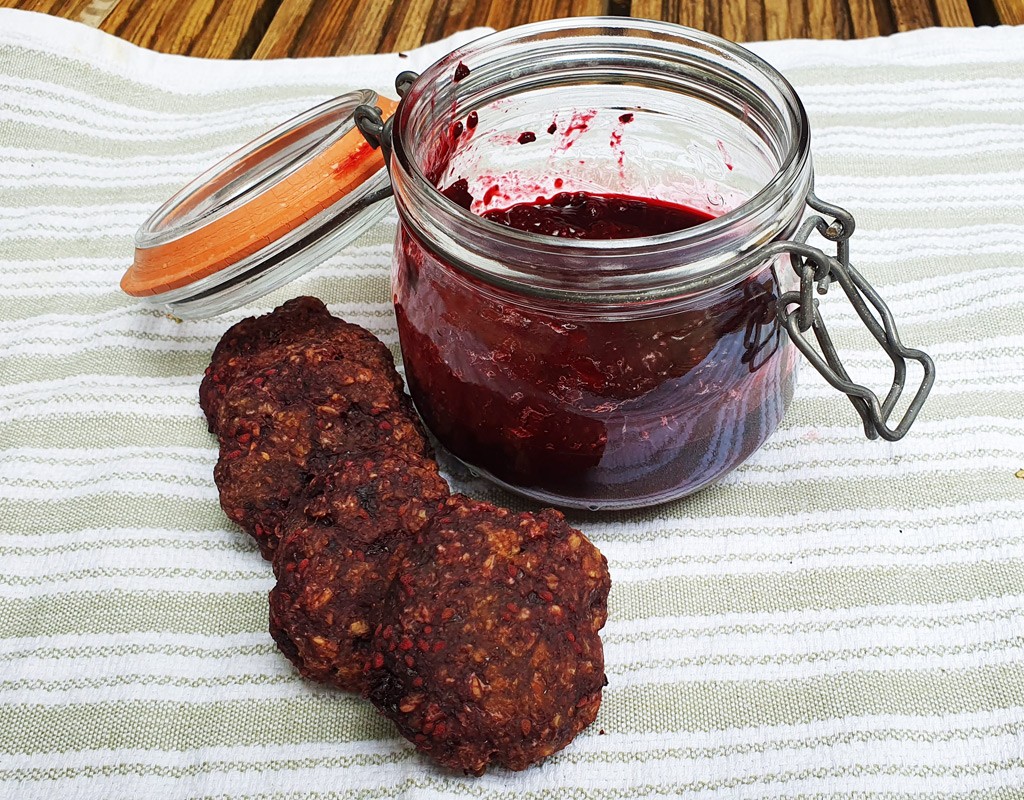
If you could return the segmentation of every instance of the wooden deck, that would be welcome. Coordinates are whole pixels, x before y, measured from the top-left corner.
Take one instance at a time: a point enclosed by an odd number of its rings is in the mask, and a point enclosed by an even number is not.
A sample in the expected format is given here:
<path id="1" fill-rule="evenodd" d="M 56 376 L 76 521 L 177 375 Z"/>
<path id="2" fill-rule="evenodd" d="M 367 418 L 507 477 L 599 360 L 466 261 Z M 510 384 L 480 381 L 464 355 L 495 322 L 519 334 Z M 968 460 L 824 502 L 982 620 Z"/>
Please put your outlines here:
<path id="1" fill-rule="evenodd" d="M 702 29 L 735 41 L 796 38 L 862 38 L 925 27 L 1024 24 L 1024 0 L 476 0 L 184 0 L 0 0 L 0 5 L 33 10 L 81 21 L 144 47 L 166 52 L 217 58 L 269 58 L 344 55 L 409 49 L 473 26 L 489 26 L 500 29 L 532 21 L 565 16 L 605 14 L 667 20 Z"/>

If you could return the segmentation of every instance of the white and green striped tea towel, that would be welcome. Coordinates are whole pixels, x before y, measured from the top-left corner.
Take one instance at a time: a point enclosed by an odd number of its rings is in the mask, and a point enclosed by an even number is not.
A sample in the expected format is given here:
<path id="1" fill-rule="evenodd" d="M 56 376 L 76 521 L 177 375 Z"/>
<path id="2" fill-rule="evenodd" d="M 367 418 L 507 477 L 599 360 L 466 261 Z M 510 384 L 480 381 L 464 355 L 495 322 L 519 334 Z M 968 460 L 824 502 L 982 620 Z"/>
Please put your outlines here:
<path id="1" fill-rule="evenodd" d="M 291 287 L 238 312 L 210 321 L 176 323 L 122 295 L 117 288 L 139 222 L 194 173 L 273 124 L 342 90 L 367 85 L 384 91 L 399 70 L 421 68 L 471 33 L 409 55 L 259 63 L 212 62 L 152 54 L 71 22 L 0 10 L 0 796 L 12 798 L 578 798 L 1024 798 L 1024 292 L 1024 29 L 932 30 L 860 42 L 784 42 L 755 47 L 794 81 L 811 114 L 820 193 L 857 214 L 854 259 L 890 302 L 906 342 L 934 354 L 940 377 L 925 411 L 905 442 L 866 443 L 849 404 L 806 367 L 792 411 L 772 441 L 726 480 L 698 496 L 647 511 L 574 518 L 608 555 L 614 582 L 605 637 L 609 684 L 598 722 L 541 767 L 471 779 L 444 774 L 421 759 L 365 702 L 300 680 L 266 634 L 270 568 L 220 512 L 211 476 L 216 453 L 195 399 L 200 375 L 219 336 L 230 323 L 302 292 L 321 296 L 334 311 L 396 344 L 387 283 L 394 217 Z M 861 335 L 849 306 L 829 300 L 825 309 L 853 372 L 880 389 L 889 381 L 881 354 Z M 456 485 L 486 498 L 500 495 L 466 475 Z"/>

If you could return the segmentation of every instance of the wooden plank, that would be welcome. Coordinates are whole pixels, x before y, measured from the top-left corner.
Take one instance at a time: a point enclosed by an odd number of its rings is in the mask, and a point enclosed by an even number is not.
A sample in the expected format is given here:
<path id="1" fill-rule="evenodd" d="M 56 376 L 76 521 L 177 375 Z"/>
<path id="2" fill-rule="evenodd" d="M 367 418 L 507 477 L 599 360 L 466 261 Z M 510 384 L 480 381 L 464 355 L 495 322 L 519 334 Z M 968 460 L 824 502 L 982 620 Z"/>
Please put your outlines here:
<path id="1" fill-rule="evenodd" d="M 845 0 L 806 0 L 807 8 L 806 26 L 809 38 L 818 39 L 848 39 L 852 37 L 852 24 L 849 8 Z"/>
<path id="2" fill-rule="evenodd" d="M 68 19 L 78 20 L 87 7 L 91 4 L 92 0 L 0 0 L 0 8 L 5 7 L 17 8 L 23 10 L 45 13 Z"/>
<path id="3" fill-rule="evenodd" d="M 358 0 L 283 0 L 255 53 L 253 58 L 270 58 L 341 55 L 376 52 L 383 33 L 388 24 L 393 7 L 385 3 L 369 3 Z"/>
<path id="4" fill-rule="evenodd" d="M 517 2 L 509 2 L 509 0 L 491 0 L 485 24 L 500 30 L 532 22 L 559 17 L 603 15 L 608 7 L 604 0 L 521 0 Z"/>
<path id="5" fill-rule="evenodd" d="M 760 41 L 766 38 L 766 5 L 770 4 L 772 0 L 734 0 L 720 5 L 719 35 L 734 42 Z"/>
<path id="6" fill-rule="evenodd" d="M 896 30 L 901 31 L 911 30 L 934 26 L 939 23 L 930 0 L 890 0 Z"/>
<path id="7" fill-rule="evenodd" d="M 788 0 L 738 0 L 695 2 L 691 0 L 631 0 L 631 16 L 664 20 L 694 27 L 737 41 L 797 38 L 860 38 L 885 35 L 897 29 L 892 20 L 895 11 L 888 0 L 805 0 L 799 3 Z M 929 0 L 890 0 L 900 6 L 900 30 L 934 24 Z M 935 0 L 943 15 L 942 25 L 970 25 L 969 16 L 965 19 L 966 0 Z M 1000 0 L 1011 3 L 1023 0 Z"/>
<path id="8" fill-rule="evenodd" d="M 889 0 L 897 30 L 903 31 L 935 26 L 973 26 L 973 21 L 967 0 Z"/>
<path id="9" fill-rule="evenodd" d="M 766 25 L 766 38 L 772 40 L 795 38 L 807 38 L 809 34 L 809 28 L 807 22 L 807 9 L 803 2 L 786 2 L 786 0 L 767 0 L 765 9 Z"/>
<path id="10" fill-rule="evenodd" d="M 892 17 L 891 9 L 887 3 L 882 0 L 848 0 L 847 7 L 852 27 L 851 38 L 865 38 L 886 35 L 894 32 L 894 23 Z"/>
<path id="11" fill-rule="evenodd" d="M 491 3 L 478 0 L 447 0 L 439 5 L 438 14 L 427 15 L 430 19 L 425 32 L 425 41 L 436 41 L 459 31 L 486 25 Z"/>
<path id="12" fill-rule="evenodd" d="M 664 20 L 697 28 L 737 42 L 755 41 L 767 39 L 812 38 L 852 38 L 857 35 L 872 36 L 883 33 L 874 8 L 874 0 L 770 0 L 703 0 L 631 0 L 632 15 Z"/>
<path id="13" fill-rule="evenodd" d="M 279 0 L 216 0 L 215 9 L 202 31 L 191 47 L 189 54 L 194 56 L 211 57 L 251 58 L 266 31 L 277 7 Z M 233 49 L 228 56 L 228 50 L 233 43 Z"/>
<path id="14" fill-rule="evenodd" d="M 141 46 L 164 52 L 215 58 L 245 58 L 250 56 L 262 34 L 273 7 L 273 0 L 167 0 L 163 2 L 148 0 L 121 0 L 101 24 L 101 29 Z"/>
<path id="15" fill-rule="evenodd" d="M 1024 24 L 1024 0 L 994 0 L 994 7 L 999 20 L 1002 24 L 1015 25 Z"/>
<path id="16" fill-rule="evenodd" d="M 938 25 L 948 27 L 973 27 L 974 23 L 969 5 L 967 0 L 934 0 Z"/>
<path id="17" fill-rule="evenodd" d="M 393 2 L 361 2 L 354 0 L 283 0 L 254 56 L 258 58 L 293 57 L 403 51 L 471 27 L 489 26 L 500 30 L 529 22 L 558 17 L 603 14 L 606 9 L 606 0 L 478 0 L 397 0 Z"/>
<path id="18" fill-rule="evenodd" d="M 711 32 L 705 12 L 706 8 L 705 3 L 700 0 L 632 0 L 631 7 L 631 16 L 667 21 Z"/>
<path id="19" fill-rule="evenodd" d="M 285 0 L 278 8 L 265 34 L 253 55 L 255 59 L 291 57 L 292 41 L 297 42 L 302 36 L 303 23 L 313 14 L 314 0 Z"/>
<path id="20" fill-rule="evenodd" d="M 403 51 L 443 38 L 452 32 L 448 22 L 452 15 L 466 20 L 466 24 L 453 26 L 457 30 L 484 25 L 488 3 L 475 3 L 468 7 L 460 3 L 454 3 L 449 0 L 408 0 L 404 2 L 393 3 L 394 10 L 377 43 L 377 52 Z"/>

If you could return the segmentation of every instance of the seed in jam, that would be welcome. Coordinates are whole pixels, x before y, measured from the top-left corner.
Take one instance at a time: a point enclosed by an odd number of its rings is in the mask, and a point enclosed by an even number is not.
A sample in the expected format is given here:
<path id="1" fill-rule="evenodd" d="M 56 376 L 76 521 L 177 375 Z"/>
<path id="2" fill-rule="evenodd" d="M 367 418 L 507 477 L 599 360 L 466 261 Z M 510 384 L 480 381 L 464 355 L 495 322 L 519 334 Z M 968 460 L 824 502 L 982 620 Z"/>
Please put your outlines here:
<path id="1" fill-rule="evenodd" d="M 579 192 L 560 192 L 549 199 L 541 198 L 534 202 L 517 204 L 505 209 L 490 210 L 483 214 L 484 219 L 520 230 L 564 238 L 581 239 L 627 239 L 685 230 L 713 219 L 711 215 L 695 209 L 662 201 L 617 195 Z M 459 181 L 444 193 L 451 192 Z"/>
<path id="2" fill-rule="evenodd" d="M 526 131 L 521 133 L 517 140 L 520 144 L 524 144 L 529 143 L 536 141 L 536 135 L 530 131 Z"/>
<path id="3" fill-rule="evenodd" d="M 477 126 L 478 122 L 478 113 L 475 111 L 471 111 L 467 117 L 466 122 L 466 128 L 472 130 Z"/>
<path id="4" fill-rule="evenodd" d="M 624 113 L 618 117 L 620 123 L 626 124 L 632 122 L 635 116 L 631 113 Z"/>
<path id="5" fill-rule="evenodd" d="M 553 121 L 547 129 L 547 134 L 553 134 L 557 132 L 557 124 Z"/>
<path id="6" fill-rule="evenodd" d="M 470 70 L 464 63 L 460 61 L 455 70 L 454 75 L 454 81 L 457 82 L 465 78 L 470 74 Z"/>

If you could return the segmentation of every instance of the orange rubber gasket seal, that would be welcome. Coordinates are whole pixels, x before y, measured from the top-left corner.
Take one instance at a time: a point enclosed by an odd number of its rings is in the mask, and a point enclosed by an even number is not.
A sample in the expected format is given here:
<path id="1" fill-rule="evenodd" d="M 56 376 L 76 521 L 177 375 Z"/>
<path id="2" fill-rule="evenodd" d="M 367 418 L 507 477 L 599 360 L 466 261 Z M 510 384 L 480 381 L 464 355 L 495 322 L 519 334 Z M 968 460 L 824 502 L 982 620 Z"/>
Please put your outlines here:
<path id="1" fill-rule="evenodd" d="M 368 144 L 358 129 L 353 128 L 320 154 L 312 158 L 279 183 L 199 229 L 158 246 L 135 249 L 134 262 L 121 279 L 120 286 L 126 294 L 138 297 L 151 296 L 183 287 L 207 277 L 261 250 L 332 205 L 384 168 L 383 153 Z M 397 101 L 381 96 L 377 103 L 386 119 L 397 107 Z"/>

